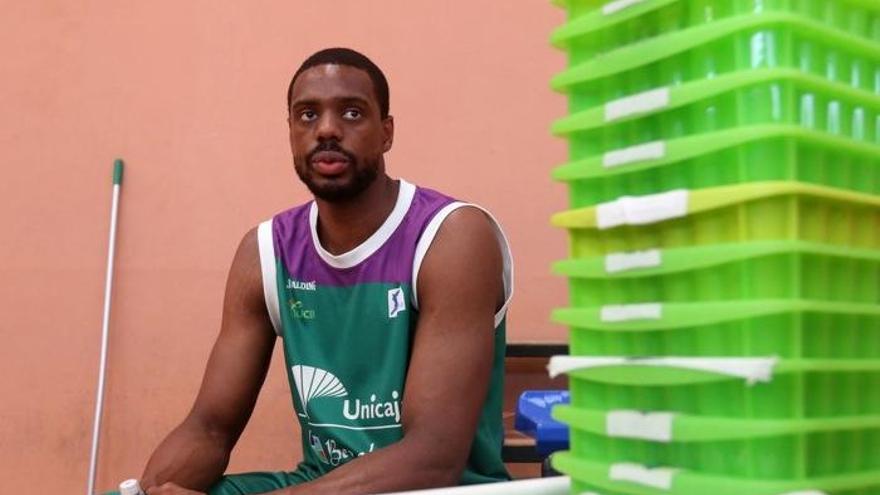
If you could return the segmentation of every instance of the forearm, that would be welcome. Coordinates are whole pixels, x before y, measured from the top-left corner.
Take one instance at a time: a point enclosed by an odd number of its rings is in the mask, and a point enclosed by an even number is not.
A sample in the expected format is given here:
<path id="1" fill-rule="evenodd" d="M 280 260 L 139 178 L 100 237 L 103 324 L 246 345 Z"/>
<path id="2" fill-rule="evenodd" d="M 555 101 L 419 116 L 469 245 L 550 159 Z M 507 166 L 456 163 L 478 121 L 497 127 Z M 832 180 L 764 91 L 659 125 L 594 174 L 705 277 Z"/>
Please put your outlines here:
<path id="1" fill-rule="evenodd" d="M 227 466 L 231 449 L 228 440 L 223 436 L 215 433 L 186 421 L 168 435 L 150 457 L 142 478 L 142 485 L 144 489 L 170 481 L 187 488 L 205 491 L 222 476 Z"/>
<path id="2" fill-rule="evenodd" d="M 449 458 L 445 460 L 436 453 L 443 447 L 436 444 L 433 449 L 425 442 L 405 438 L 399 442 L 353 460 L 314 481 L 270 493 L 277 495 L 304 495 L 321 492 L 342 495 L 355 495 L 367 493 L 381 493 L 414 489 L 421 489 L 457 485 L 464 467 L 464 462 L 457 462 Z"/>

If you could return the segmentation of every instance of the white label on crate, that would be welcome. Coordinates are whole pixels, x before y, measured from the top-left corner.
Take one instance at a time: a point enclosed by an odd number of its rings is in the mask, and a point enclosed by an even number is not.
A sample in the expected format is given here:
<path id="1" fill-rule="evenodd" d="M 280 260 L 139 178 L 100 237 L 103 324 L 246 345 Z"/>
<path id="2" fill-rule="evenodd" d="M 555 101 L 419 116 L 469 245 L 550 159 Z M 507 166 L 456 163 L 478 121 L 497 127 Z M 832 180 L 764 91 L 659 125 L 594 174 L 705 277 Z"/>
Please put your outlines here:
<path id="1" fill-rule="evenodd" d="M 605 256 L 605 269 L 607 273 L 618 273 L 643 268 L 659 267 L 662 263 L 661 251 L 657 249 L 625 253 L 612 253 Z"/>
<path id="2" fill-rule="evenodd" d="M 619 366 L 625 364 L 625 358 L 619 357 L 583 357 L 563 355 L 552 356 L 548 363 L 547 368 L 550 377 L 554 378 L 562 374 L 577 370 L 583 369 L 612 366 Z"/>
<path id="3" fill-rule="evenodd" d="M 685 216 L 687 212 L 689 191 L 682 189 L 656 194 L 636 197 L 626 196 L 610 202 L 599 204 L 597 210 L 597 225 L 599 229 L 606 229 L 623 225 L 641 225 L 654 223 L 665 220 Z"/>
<path id="4" fill-rule="evenodd" d="M 656 141 L 616 150 L 603 153 L 602 161 L 603 167 L 610 168 L 634 163 L 642 161 L 658 159 L 664 158 L 666 154 L 666 145 L 665 141 Z"/>
<path id="5" fill-rule="evenodd" d="M 660 109 L 669 105 L 670 101 L 670 89 L 667 87 L 647 91 L 608 102 L 604 108 L 604 116 L 605 122 L 610 122 L 633 115 L 644 113 Z"/>
<path id="6" fill-rule="evenodd" d="M 604 322 L 619 322 L 635 320 L 658 319 L 662 318 L 662 305 L 659 303 L 647 303 L 643 304 L 611 305 L 602 306 L 601 310 L 600 319 Z"/>
<path id="7" fill-rule="evenodd" d="M 622 205 L 618 200 L 608 202 L 599 204 L 596 211 L 597 219 L 597 227 L 600 229 L 606 229 L 626 224 L 626 217 Z"/>
<path id="8" fill-rule="evenodd" d="M 603 15 L 607 16 L 621 11 L 644 2 L 646 0 L 614 0 L 603 5 L 602 10 Z"/>
<path id="9" fill-rule="evenodd" d="M 608 436 L 615 437 L 639 439 L 663 442 L 670 442 L 672 438 L 672 427 L 674 414 L 666 412 L 655 412 L 643 413 L 639 411 L 627 410 L 616 410 L 608 413 L 606 420 L 606 432 Z"/>
<path id="10" fill-rule="evenodd" d="M 618 463 L 611 465 L 609 472 L 609 478 L 614 481 L 627 481 L 654 488 L 665 490 L 671 490 L 673 479 L 678 470 L 671 468 L 649 468 L 642 465 L 631 463 Z"/>
<path id="11" fill-rule="evenodd" d="M 555 377 L 561 374 L 583 369 L 617 366 L 636 366 L 665 367 L 696 370 L 744 379 L 748 385 L 752 385 L 758 382 L 770 382 L 778 359 L 774 357 L 766 358 L 702 358 L 680 357 L 590 357 L 568 356 L 552 356 L 547 368 L 551 377 Z"/>

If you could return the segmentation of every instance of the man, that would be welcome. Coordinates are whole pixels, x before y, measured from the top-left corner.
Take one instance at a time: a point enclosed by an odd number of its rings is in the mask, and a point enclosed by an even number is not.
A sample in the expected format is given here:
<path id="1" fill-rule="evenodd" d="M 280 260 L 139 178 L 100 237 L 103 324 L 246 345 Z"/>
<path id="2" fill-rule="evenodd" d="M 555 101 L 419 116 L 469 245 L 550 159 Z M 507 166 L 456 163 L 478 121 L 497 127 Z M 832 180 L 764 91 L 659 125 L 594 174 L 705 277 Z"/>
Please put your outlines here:
<path id="1" fill-rule="evenodd" d="M 307 493 L 349 494 L 371 493 L 508 480 L 500 455 L 502 439 L 501 409 L 505 328 L 504 319 L 512 288 L 509 250 L 498 225 L 485 211 L 386 175 L 383 155 L 392 147 L 394 126 L 385 76 L 368 58 L 352 50 L 335 48 L 321 51 L 307 59 L 293 77 L 288 92 L 290 142 L 296 173 L 314 195 L 315 201 L 281 213 L 245 235 L 234 257 L 227 284 L 221 328 L 193 408 L 151 456 L 141 482 L 149 495 L 208 493 L 215 495 L 265 493 L 295 495 Z M 303 461 L 294 472 L 223 476 L 232 449 L 246 425 L 267 372 L 276 336 L 281 336 L 294 407 L 302 430 Z"/>

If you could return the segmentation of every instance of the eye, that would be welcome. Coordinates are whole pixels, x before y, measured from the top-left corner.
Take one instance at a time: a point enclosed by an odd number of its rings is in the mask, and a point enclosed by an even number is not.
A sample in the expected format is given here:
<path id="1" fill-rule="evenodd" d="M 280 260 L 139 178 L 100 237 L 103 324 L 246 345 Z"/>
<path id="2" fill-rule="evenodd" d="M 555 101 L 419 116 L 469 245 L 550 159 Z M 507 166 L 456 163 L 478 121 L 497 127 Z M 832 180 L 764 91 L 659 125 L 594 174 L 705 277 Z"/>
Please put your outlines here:
<path id="1" fill-rule="evenodd" d="M 309 122 L 315 120 L 317 117 L 317 113 L 312 110 L 306 110 L 301 111 L 300 113 L 300 120 L 305 122 Z"/>
<path id="2" fill-rule="evenodd" d="M 350 120 L 355 120 L 359 119 L 362 115 L 361 111 L 356 108 L 348 108 L 343 113 L 343 118 Z"/>

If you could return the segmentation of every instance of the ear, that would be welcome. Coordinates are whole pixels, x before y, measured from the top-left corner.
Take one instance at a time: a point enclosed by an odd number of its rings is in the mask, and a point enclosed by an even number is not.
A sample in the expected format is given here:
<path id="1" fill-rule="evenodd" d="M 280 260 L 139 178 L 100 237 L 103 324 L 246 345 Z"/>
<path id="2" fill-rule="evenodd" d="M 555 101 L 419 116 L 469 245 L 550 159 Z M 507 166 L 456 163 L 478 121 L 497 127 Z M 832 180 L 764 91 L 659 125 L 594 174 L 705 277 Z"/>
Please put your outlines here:
<path id="1" fill-rule="evenodd" d="M 383 135 L 383 152 L 387 152 L 391 150 L 393 142 L 394 132 L 394 121 L 393 116 L 389 115 L 382 121 Z"/>

